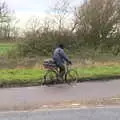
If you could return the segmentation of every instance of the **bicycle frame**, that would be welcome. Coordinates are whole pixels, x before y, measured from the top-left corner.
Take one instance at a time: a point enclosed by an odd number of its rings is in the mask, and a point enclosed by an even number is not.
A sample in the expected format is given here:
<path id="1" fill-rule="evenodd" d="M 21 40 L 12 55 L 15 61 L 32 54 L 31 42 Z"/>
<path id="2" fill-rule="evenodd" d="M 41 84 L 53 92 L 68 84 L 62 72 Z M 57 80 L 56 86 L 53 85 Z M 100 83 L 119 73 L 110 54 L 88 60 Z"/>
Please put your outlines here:
<path id="1" fill-rule="evenodd" d="M 47 71 L 51 71 L 55 72 L 57 78 L 60 74 L 60 72 L 59 67 L 54 67 L 56 68 L 52 67 L 47 67 L 47 69 L 46 67 Z M 63 75 L 67 74 L 68 70 L 69 71 L 70 64 L 65 63 L 64 66 L 65 64 L 65 74 Z"/>
<path id="2" fill-rule="evenodd" d="M 51 68 L 47 67 L 47 69 L 46 73 L 44 77 L 45 82 L 46 84 L 46 80 L 51 81 L 53 80 L 54 82 L 54 80 L 58 80 L 59 82 L 60 78 L 60 71 L 59 67 L 51 67 L 53 68 L 49 67 Z M 63 79 L 63 82 L 70 83 L 70 80 L 77 80 L 77 76 L 76 78 L 77 74 L 76 71 L 75 71 L 70 68 L 71 65 L 66 63 L 64 64 L 65 66 L 65 72 L 62 79 Z M 53 75 L 51 73 L 53 72 L 56 78 L 55 79 L 50 77 L 51 78 L 48 77 L 48 79 L 46 79 L 47 77 L 48 75 L 49 77 L 48 73 L 49 74 Z M 74 77 L 71 73 L 71 70 L 73 74 L 74 72 L 75 75 L 75 79 Z M 68 78 L 68 76 L 69 76 L 69 77 Z M 56 81 L 56 82 L 57 82 L 58 81 Z"/>

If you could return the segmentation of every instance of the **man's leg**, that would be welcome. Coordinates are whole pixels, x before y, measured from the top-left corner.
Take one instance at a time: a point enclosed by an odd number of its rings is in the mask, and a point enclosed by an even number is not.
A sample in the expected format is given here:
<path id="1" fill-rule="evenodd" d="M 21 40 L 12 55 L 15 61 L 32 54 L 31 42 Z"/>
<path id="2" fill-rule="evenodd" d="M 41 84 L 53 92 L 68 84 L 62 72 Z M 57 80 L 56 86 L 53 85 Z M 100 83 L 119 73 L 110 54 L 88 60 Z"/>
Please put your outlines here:
<path id="1" fill-rule="evenodd" d="M 62 65 L 60 67 L 60 76 L 63 80 L 63 77 L 65 73 L 65 67 L 66 66 Z"/>

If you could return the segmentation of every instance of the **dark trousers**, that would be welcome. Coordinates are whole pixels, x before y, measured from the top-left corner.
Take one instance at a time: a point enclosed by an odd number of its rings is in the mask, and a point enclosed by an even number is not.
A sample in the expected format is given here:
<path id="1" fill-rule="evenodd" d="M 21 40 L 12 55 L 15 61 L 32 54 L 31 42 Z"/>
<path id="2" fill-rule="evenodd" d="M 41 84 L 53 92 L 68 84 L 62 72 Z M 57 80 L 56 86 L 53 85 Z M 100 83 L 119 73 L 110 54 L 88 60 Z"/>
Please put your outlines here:
<path id="1" fill-rule="evenodd" d="M 62 65 L 60 67 L 59 65 L 60 72 L 60 76 L 62 79 L 65 73 L 65 67 L 66 66 Z"/>

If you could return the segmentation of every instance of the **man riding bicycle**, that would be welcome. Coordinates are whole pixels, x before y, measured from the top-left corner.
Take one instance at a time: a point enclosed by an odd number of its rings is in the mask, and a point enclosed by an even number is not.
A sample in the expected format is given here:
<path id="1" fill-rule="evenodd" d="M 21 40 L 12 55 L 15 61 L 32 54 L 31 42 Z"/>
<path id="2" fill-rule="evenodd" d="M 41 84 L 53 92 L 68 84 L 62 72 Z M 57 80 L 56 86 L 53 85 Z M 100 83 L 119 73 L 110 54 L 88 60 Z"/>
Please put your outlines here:
<path id="1" fill-rule="evenodd" d="M 63 77 L 65 73 L 65 67 L 64 63 L 66 62 L 70 64 L 72 64 L 68 57 L 65 53 L 64 51 L 64 47 L 63 44 L 59 44 L 58 46 L 54 51 L 53 55 L 53 59 L 55 62 L 55 63 L 60 70 L 60 77 L 59 75 L 60 79 L 63 79 Z"/>

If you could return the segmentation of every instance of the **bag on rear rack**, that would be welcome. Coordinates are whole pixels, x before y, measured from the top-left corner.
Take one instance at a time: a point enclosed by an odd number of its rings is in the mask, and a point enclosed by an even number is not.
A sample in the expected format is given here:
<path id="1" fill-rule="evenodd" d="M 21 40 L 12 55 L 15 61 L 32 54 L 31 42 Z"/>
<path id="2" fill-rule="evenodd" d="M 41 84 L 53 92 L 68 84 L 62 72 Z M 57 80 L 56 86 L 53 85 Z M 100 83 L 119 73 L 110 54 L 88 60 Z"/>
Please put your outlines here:
<path id="1" fill-rule="evenodd" d="M 55 61 L 52 59 L 48 59 L 43 61 L 45 62 L 43 64 L 45 68 L 55 68 L 56 66 Z"/>

